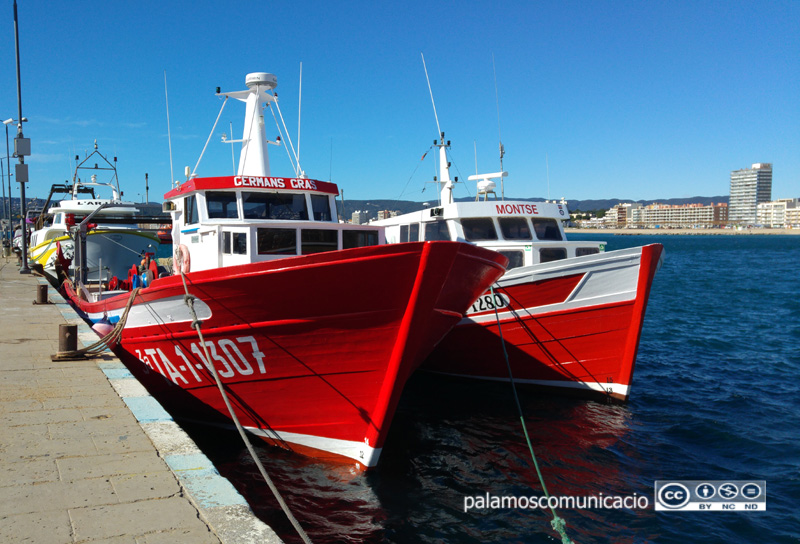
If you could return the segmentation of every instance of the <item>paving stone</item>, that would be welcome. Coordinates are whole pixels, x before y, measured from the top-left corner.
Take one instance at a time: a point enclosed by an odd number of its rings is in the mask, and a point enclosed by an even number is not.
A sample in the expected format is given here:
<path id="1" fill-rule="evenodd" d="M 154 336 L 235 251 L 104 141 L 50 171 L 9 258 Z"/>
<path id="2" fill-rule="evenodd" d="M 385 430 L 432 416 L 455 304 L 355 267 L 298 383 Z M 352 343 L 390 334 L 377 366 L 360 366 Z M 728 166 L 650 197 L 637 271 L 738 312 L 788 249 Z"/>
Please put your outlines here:
<path id="1" fill-rule="evenodd" d="M 69 482 L 56 481 L 36 484 L 5 487 L 0 494 L 0 511 L 5 515 L 14 515 L 63 510 L 70 508 L 115 504 L 119 502 L 118 495 L 109 479 L 100 478 Z"/>
<path id="2" fill-rule="evenodd" d="M 26 543 L 69 544 L 73 543 L 71 522 L 67 511 L 41 511 L 31 513 L 4 517 L 0 523 L 0 542 L 9 543 Z"/>
<path id="3" fill-rule="evenodd" d="M 208 530 L 199 518 L 196 510 L 181 496 L 163 499 L 104 506 L 71 509 L 69 513 L 75 530 L 75 539 L 79 541 L 88 538 L 108 538 L 124 535 L 134 535 L 179 529 L 199 529 Z"/>

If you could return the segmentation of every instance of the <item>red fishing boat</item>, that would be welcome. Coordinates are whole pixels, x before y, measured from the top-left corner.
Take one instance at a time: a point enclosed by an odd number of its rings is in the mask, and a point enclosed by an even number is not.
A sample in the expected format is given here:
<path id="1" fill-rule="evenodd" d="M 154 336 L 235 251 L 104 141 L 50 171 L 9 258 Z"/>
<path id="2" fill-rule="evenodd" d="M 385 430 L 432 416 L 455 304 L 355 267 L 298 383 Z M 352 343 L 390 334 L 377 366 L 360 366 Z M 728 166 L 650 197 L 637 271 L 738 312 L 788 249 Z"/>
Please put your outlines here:
<path id="1" fill-rule="evenodd" d="M 211 370 L 215 369 L 244 428 L 266 440 L 312 456 L 353 460 L 365 467 L 376 466 L 404 383 L 476 298 L 503 273 L 508 260 L 500 254 L 465 243 L 432 242 L 386 245 L 382 227 L 338 223 L 335 199 L 339 189 L 333 184 L 304 177 L 276 178 L 270 175 L 261 104 L 278 112 L 274 75 L 258 73 L 247 75 L 247 90 L 217 95 L 246 102 L 246 115 L 238 173 L 233 176 L 189 179 L 166 194 L 164 207 L 173 215 L 172 239 L 176 249 L 173 275 L 160 275 L 154 262 L 104 286 L 64 283 L 67 297 L 91 322 L 125 322 L 117 350 L 133 374 L 143 380 L 157 398 L 176 414 L 215 423 L 230 422 Z M 202 342 L 192 323 L 201 323 Z"/>
<path id="2" fill-rule="evenodd" d="M 628 399 L 650 286 L 663 258 L 663 247 L 659 244 L 606 252 L 604 242 L 567 241 L 561 221 L 569 217 L 566 203 L 505 200 L 497 198 L 495 180 L 505 178 L 506 171 L 468 177 L 477 182 L 477 197 L 474 202 L 456 202 L 452 196 L 456 180 L 450 177 L 444 133 L 438 141 L 440 201 L 438 206 L 371 223 L 386 227 L 386 238 L 391 243 L 424 240 L 460 240 L 494 250 L 509 258 L 508 270 L 492 289 L 478 298 L 452 332 L 440 343 L 422 368 L 447 375 L 498 381 L 510 380 L 504 352 L 507 356 L 515 382 L 589 396 L 608 396 L 622 400 Z"/>

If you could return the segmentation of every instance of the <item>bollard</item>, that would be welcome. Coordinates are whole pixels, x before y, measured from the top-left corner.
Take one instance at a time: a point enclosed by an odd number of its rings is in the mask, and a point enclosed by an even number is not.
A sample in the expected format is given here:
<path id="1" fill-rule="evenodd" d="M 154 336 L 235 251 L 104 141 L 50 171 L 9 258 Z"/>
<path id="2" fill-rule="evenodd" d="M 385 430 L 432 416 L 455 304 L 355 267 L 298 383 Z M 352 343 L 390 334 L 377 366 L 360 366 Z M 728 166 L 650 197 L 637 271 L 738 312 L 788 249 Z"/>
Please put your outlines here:
<path id="1" fill-rule="evenodd" d="M 38 305 L 45 304 L 49 304 L 48 295 L 48 286 L 45 284 L 41 284 L 37 286 L 37 294 L 34 303 Z"/>
<path id="2" fill-rule="evenodd" d="M 77 332 L 77 325 L 61 324 L 59 326 L 59 346 L 58 348 L 59 354 L 70 351 L 77 351 L 77 341 L 78 337 Z"/>

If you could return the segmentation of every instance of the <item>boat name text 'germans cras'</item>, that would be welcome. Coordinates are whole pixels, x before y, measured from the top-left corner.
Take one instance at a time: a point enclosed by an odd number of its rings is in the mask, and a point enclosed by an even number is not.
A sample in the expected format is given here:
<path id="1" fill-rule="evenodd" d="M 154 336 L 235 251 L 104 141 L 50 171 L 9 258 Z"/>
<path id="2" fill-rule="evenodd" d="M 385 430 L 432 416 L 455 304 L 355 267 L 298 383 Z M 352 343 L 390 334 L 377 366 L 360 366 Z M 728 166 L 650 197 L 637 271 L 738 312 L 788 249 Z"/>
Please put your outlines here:
<path id="1" fill-rule="evenodd" d="M 527 214 L 538 215 L 537 205 L 533 204 L 496 204 L 497 214 Z"/>
<path id="2" fill-rule="evenodd" d="M 286 182 L 288 181 L 291 188 L 295 189 L 318 190 L 314 180 L 293 178 L 294 179 L 257 177 L 248 177 L 236 176 L 234 179 L 234 186 L 276 188 L 286 188 Z"/>
<path id="3" fill-rule="evenodd" d="M 217 373 L 223 378 L 230 378 L 235 375 L 244 376 L 266 373 L 265 358 L 253 336 L 242 336 L 234 340 L 228 339 L 210 340 L 204 341 Z M 174 356 L 171 360 L 160 347 L 136 350 L 136 356 L 150 368 L 170 379 L 176 384 L 182 383 L 188 385 L 193 380 L 197 383 L 212 380 L 212 376 L 204 371 L 201 375 L 196 370 L 203 370 L 203 365 L 210 371 L 208 363 L 205 359 L 202 347 L 199 342 L 192 342 L 189 347 L 192 353 L 202 364 L 193 364 L 179 345 L 174 345 Z"/>

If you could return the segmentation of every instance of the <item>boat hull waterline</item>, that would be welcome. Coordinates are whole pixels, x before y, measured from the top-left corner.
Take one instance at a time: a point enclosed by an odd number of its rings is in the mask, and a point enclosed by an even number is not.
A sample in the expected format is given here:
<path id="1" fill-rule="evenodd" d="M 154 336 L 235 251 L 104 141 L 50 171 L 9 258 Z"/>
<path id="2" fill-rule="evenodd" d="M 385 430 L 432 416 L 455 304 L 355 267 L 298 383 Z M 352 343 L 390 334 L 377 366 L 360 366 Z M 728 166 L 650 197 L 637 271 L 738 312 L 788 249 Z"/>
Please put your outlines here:
<path id="1" fill-rule="evenodd" d="M 188 273 L 185 277 L 210 355 L 243 427 L 267 440 L 315 457 L 352 461 L 369 468 L 376 465 L 405 382 L 446 333 L 459 322 L 469 305 L 503 274 L 507 260 L 499 254 L 467 244 L 448 242 L 422 242 L 361 248 Z M 116 350 L 131 371 L 175 415 L 217 423 L 230 422 L 224 402 L 209 371 L 191 315 L 183 300 L 184 290 L 180 275 L 157 279 L 135 297 Z M 87 302 L 67 282 L 64 287 L 67 297 L 91 322 L 119 320 L 131 293 L 106 294 L 104 301 Z"/>
<path id="2" fill-rule="evenodd" d="M 497 381 L 509 381 L 509 372 L 503 354 L 504 346 L 515 383 L 567 391 L 583 396 L 608 396 L 621 400 L 628 399 L 646 306 L 653 278 L 663 259 L 663 248 L 659 243 L 645 246 L 569 259 L 511 270 L 499 280 L 493 295 L 486 293 L 478 299 L 468 314 L 437 347 L 422 367 L 427 370 L 448 375 Z"/>

